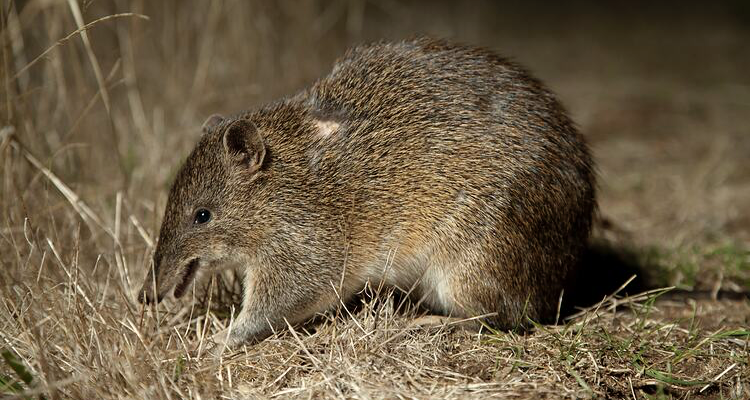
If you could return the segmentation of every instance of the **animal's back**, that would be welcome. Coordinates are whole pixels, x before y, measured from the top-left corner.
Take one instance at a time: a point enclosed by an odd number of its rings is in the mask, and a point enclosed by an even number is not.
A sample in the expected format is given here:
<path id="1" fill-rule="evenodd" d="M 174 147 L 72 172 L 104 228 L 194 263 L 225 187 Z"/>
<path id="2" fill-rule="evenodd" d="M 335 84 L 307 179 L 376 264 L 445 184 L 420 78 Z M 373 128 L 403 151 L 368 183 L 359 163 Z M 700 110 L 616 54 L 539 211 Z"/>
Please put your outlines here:
<path id="1" fill-rule="evenodd" d="M 352 237 L 354 257 L 360 249 L 362 263 L 378 266 L 393 263 L 387 277 L 407 290 L 414 281 L 434 307 L 449 312 L 462 308 L 487 311 L 486 303 L 508 311 L 497 320 L 503 325 L 517 322 L 524 309 L 534 319 L 549 318 L 565 279 L 587 237 L 594 203 L 593 175 L 586 146 L 559 103 L 543 86 L 520 68 L 487 51 L 423 39 L 413 41 L 376 44 L 353 49 L 338 62 L 331 73 L 307 92 L 307 104 L 318 121 L 333 122 L 338 127 L 317 138 L 312 150 L 316 173 L 320 175 L 324 195 L 357 206 L 347 212 Z"/>

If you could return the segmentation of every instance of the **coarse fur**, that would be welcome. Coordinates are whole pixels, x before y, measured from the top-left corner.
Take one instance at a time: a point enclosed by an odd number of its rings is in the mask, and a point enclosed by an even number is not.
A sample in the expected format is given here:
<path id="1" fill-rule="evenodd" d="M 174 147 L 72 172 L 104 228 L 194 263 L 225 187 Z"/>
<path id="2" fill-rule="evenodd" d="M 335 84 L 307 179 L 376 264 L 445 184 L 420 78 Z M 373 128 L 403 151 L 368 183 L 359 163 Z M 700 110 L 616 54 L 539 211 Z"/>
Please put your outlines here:
<path id="1" fill-rule="evenodd" d="M 396 286 L 421 300 L 436 313 L 462 317 L 491 314 L 486 320 L 501 329 L 523 325 L 527 317 L 538 322 L 553 322 L 562 288 L 574 277 L 575 267 L 588 238 L 596 206 L 594 174 L 587 145 L 555 97 L 524 70 L 489 51 L 424 38 L 392 43 L 377 43 L 353 48 L 335 64 L 332 72 L 305 91 L 259 109 L 229 118 L 211 116 L 204 126 L 204 134 L 180 170 L 170 192 L 152 268 L 139 295 L 145 301 L 160 300 L 173 286 L 177 297 L 188 287 L 197 269 L 228 264 L 239 265 L 245 275 L 243 307 L 228 338 L 229 346 L 263 338 L 277 328 L 303 321 L 354 296 L 368 281 Z M 195 214 L 200 208 L 211 211 L 211 221 L 196 225 Z"/>

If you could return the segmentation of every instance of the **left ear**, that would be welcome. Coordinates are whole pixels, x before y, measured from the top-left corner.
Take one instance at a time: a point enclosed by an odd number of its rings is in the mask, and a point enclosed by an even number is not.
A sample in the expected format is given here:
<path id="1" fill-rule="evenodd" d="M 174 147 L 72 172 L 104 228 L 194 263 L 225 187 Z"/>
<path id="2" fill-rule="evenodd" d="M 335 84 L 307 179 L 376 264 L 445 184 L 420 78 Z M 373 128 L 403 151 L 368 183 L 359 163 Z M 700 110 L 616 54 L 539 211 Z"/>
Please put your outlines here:
<path id="1" fill-rule="evenodd" d="M 201 129 L 204 135 L 219 125 L 226 119 L 219 114 L 214 114 L 207 118 L 207 119 L 203 124 Z"/>
<path id="2" fill-rule="evenodd" d="M 231 123 L 224 132 L 223 139 L 223 143 L 226 154 L 231 161 L 247 169 L 251 173 L 258 171 L 262 166 L 266 153 L 266 148 L 261 135 L 259 131 L 253 123 L 244 119 L 240 119 Z"/>

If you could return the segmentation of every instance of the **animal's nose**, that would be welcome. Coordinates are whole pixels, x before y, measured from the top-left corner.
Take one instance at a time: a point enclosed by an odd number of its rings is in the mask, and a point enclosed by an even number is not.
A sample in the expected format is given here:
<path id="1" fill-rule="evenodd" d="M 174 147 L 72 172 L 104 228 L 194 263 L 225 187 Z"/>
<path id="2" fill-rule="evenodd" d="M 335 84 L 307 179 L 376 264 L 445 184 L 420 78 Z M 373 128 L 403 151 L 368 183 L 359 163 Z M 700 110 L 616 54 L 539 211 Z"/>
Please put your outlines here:
<path id="1" fill-rule="evenodd" d="M 159 303 L 162 299 L 158 293 L 154 293 L 154 291 L 149 285 L 145 285 L 139 292 L 137 296 L 139 302 L 143 303 L 148 305 L 154 303 Z"/>
<path id="2" fill-rule="evenodd" d="M 151 304 L 153 301 L 153 294 L 150 294 L 149 291 L 145 290 L 146 289 L 141 289 L 138 294 L 137 297 L 138 301 L 143 304 Z"/>

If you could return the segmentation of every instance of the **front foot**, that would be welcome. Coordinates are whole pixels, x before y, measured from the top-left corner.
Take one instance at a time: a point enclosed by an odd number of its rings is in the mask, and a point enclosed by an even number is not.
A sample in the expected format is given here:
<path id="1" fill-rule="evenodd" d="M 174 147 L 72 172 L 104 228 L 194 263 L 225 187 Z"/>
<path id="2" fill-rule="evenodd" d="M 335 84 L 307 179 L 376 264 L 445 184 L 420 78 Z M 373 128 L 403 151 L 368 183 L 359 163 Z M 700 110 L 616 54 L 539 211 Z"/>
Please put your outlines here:
<path id="1" fill-rule="evenodd" d="M 201 353 L 201 355 L 214 358 L 218 358 L 226 354 L 230 354 L 236 345 L 236 339 L 233 338 L 229 329 L 225 329 L 208 338 L 205 342 L 204 348 Z"/>
<path id="2" fill-rule="evenodd" d="M 225 329 L 211 336 L 206 342 L 206 346 L 202 353 L 212 357 L 219 357 L 230 354 L 243 345 L 258 343 L 273 333 L 269 326 L 257 325 L 247 323 L 243 323 L 238 319 L 230 328 Z"/>

